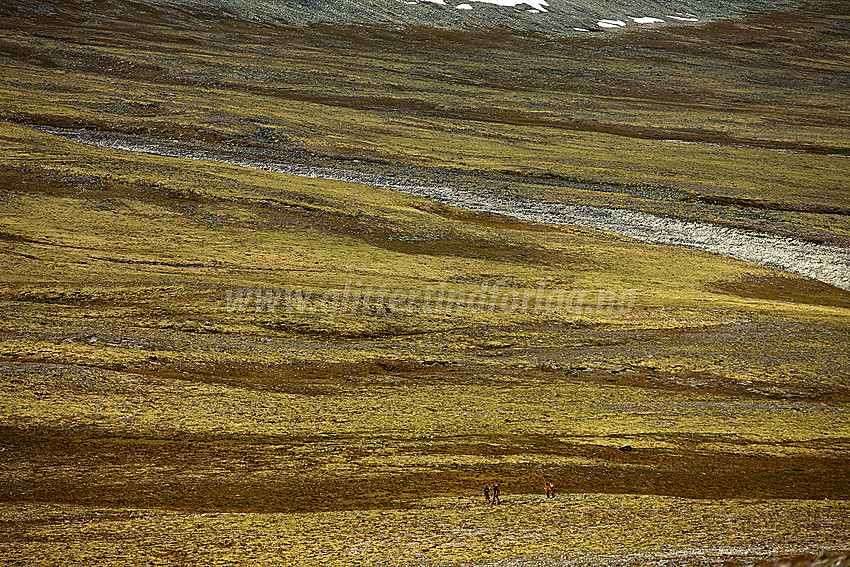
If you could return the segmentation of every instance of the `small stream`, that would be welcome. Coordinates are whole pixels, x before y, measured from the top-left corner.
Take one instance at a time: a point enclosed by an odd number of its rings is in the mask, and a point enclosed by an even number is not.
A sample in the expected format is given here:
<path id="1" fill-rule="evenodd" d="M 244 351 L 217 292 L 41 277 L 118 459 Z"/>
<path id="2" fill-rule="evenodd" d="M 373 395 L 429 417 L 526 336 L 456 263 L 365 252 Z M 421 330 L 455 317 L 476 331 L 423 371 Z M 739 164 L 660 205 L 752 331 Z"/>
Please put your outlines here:
<path id="1" fill-rule="evenodd" d="M 822 245 L 750 231 L 724 227 L 712 224 L 674 219 L 632 210 L 557 203 L 512 196 L 496 195 L 480 189 L 464 189 L 413 179 L 398 178 L 325 167 L 313 167 L 220 154 L 204 150 L 183 148 L 137 137 L 106 134 L 85 130 L 68 130 L 43 127 L 43 131 L 90 145 L 178 158 L 220 162 L 242 167 L 313 178 L 347 181 L 406 193 L 460 208 L 502 215 L 526 221 L 579 226 L 611 232 L 646 243 L 681 246 L 724 255 L 746 262 L 779 269 L 810 278 L 850 291 L 850 249 Z"/>

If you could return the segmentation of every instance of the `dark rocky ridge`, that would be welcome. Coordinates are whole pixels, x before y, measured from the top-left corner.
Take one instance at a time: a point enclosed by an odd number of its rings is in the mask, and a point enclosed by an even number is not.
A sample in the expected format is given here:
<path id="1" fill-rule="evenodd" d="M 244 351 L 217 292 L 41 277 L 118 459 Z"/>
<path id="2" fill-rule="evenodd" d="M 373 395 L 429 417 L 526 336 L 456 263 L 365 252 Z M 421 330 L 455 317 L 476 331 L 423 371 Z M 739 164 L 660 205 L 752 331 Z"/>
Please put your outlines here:
<path id="1" fill-rule="evenodd" d="M 184 20 L 211 21 L 246 20 L 298 27 L 319 24 L 348 26 L 353 25 L 380 25 L 396 27 L 420 27 L 459 30 L 497 29 L 502 31 L 557 36 L 582 34 L 574 28 L 581 28 L 590 32 L 609 32 L 618 29 L 635 29 L 649 26 L 690 24 L 737 17 L 761 11 L 789 9 L 799 4 L 790 0 L 712 0 L 708 2 L 693 0 L 590 0 L 574 2 L 567 0 L 431 0 L 182 0 L 109 1 L 88 0 L 49 0 L 41 2 L 24 2 L 0 8 L 0 15 L 22 16 L 35 14 L 86 20 L 96 23 L 96 14 L 130 20 L 160 18 L 167 23 Z M 600 24 L 603 19 L 624 24 Z M 650 18 L 661 21 L 644 21 L 639 18 Z"/>

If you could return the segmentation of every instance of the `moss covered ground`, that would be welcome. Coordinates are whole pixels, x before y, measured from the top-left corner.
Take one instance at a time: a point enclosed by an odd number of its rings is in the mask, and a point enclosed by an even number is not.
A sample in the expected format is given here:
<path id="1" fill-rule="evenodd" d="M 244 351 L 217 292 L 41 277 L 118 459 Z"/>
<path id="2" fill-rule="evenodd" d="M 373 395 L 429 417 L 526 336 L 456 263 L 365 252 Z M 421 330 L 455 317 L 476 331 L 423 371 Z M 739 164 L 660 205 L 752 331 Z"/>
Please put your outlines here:
<path id="1" fill-rule="evenodd" d="M 811 280 L 693 250 L 642 244 L 589 229 L 536 225 L 448 207 L 374 187 L 93 147 L 46 133 L 34 126 L 86 127 L 292 161 L 427 178 L 580 203 L 633 208 L 842 244 L 848 237 L 848 17 L 843 3 L 817 2 L 796 13 L 587 39 L 514 38 L 422 30 L 289 29 L 232 21 L 160 20 L 153 11 L 98 22 L 43 18 L 5 19 L 0 27 L 0 338 L 0 557 L 15 565 L 98 564 L 525 564 L 738 564 L 827 549 L 846 550 L 850 532 L 849 293 Z M 499 482 L 504 504 L 485 506 L 481 488 Z M 541 486 L 554 481 L 557 498 L 546 500 Z"/>

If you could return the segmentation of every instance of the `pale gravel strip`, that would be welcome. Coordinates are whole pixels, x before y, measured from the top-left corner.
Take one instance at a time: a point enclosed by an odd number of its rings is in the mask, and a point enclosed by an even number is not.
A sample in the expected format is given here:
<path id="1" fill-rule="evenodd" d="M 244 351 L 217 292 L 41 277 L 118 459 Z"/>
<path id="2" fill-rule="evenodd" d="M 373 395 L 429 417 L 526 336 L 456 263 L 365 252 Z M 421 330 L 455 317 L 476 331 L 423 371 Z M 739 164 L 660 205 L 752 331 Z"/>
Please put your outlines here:
<path id="1" fill-rule="evenodd" d="M 448 205 L 475 211 L 493 213 L 532 222 L 580 226 L 614 233 L 646 243 L 687 247 L 727 256 L 750 263 L 779 269 L 817 280 L 850 291 L 850 249 L 820 245 L 771 235 L 710 224 L 669 218 L 637 211 L 549 202 L 519 197 L 505 197 L 483 191 L 437 185 L 418 180 L 395 178 L 325 167 L 313 167 L 224 155 L 202 150 L 180 148 L 138 138 L 78 130 L 43 128 L 41 130 L 90 145 L 178 158 L 219 162 L 237 166 L 312 178 L 346 181 L 388 189 L 417 196 Z"/>

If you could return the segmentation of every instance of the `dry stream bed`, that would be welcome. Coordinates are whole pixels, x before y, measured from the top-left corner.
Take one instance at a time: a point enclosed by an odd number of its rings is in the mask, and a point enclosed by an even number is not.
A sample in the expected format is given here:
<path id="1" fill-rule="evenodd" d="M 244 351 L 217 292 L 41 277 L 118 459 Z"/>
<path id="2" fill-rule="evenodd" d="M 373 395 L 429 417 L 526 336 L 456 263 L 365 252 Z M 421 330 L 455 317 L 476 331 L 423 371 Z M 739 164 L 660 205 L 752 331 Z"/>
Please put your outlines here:
<path id="1" fill-rule="evenodd" d="M 48 128 L 44 130 L 81 142 L 98 146 L 186 159 L 215 161 L 243 167 L 306 177 L 352 182 L 403 192 L 452 206 L 480 212 L 492 213 L 532 222 L 581 226 L 622 235 L 642 242 L 682 246 L 725 255 L 751 263 L 779 269 L 821 281 L 850 291 L 850 248 L 820 245 L 749 231 L 659 216 L 631 210 L 564 204 L 490 193 L 482 189 L 470 190 L 428 183 L 422 180 L 394 178 L 324 167 L 315 167 L 229 156 L 209 151 L 182 148 L 131 137 L 80 130 L 61 130 Z"/>

